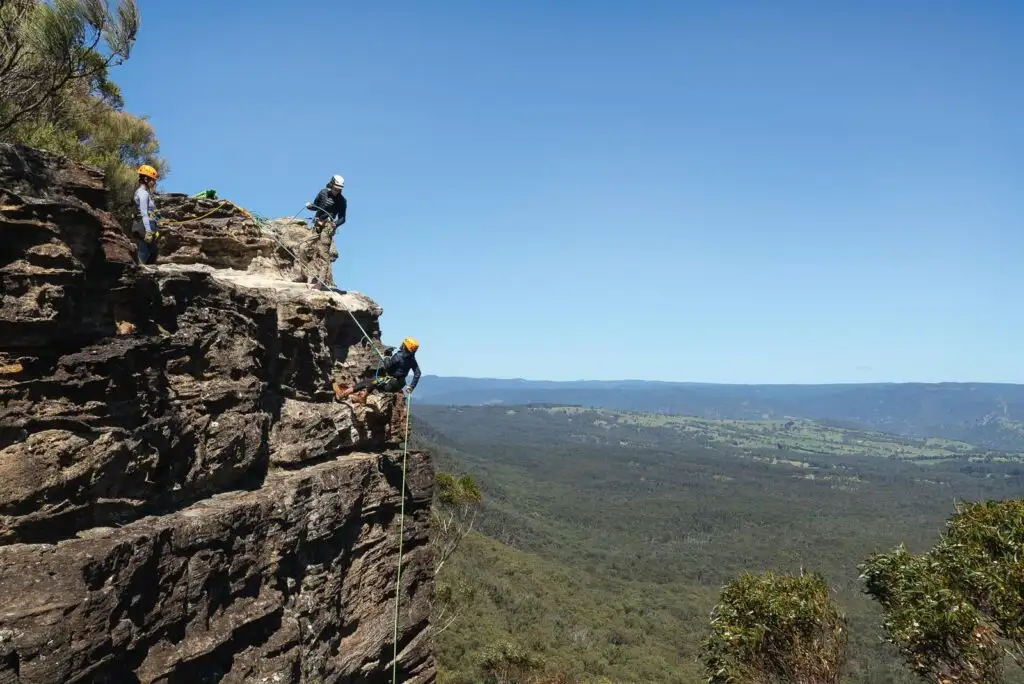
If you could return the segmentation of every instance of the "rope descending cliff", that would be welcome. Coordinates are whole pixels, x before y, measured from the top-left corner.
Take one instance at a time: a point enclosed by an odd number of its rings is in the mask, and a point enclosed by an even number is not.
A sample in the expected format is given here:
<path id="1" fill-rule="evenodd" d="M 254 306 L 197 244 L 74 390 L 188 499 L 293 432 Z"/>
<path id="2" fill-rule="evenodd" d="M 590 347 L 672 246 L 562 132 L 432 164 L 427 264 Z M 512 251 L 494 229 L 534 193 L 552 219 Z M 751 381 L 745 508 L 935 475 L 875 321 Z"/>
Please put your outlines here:
<path id="1" fill-rule="evenodd" d="M 427 453 L 404 450 L 408 412 L 392 395 L 371 394 L 364 406 L 335 402 L 331 384 L 371 377 L 380 360 L 379 306 L 362 294 L 310 290 L 311 276 L 329 275 L 330 251 L 311 243 L 302 222 L 286 219 L 255 223 L 229 202 L 174 195 L 158 198 L 166 226 L 157 266 L 138 267 L 131 242 L 105 210 L 102 178 L 96 170 L 30 149 L 0 145 L 0 323 L 6 332 L 0 341 L 0 628 L 0 680 L 44 682 L 99 680 L 153 682 L 203 677 L 250 681 L 310 682 L 358 679 L 372 673 L 415 684 L 434 681 L 434 666 L 428 643 L 432 562 L 426 541 L 433 470 Z M 395 584 L 396 593 L 371 589 Z"/>

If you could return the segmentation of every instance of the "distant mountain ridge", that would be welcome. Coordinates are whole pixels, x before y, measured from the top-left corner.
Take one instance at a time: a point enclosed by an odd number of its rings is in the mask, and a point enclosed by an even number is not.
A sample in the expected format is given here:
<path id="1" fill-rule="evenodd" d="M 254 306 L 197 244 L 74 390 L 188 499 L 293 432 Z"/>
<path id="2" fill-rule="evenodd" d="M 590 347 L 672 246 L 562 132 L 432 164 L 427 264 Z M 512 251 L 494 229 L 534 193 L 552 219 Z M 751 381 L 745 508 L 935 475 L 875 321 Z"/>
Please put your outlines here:
<path id="1" fill-rule="evenodd" d="M 948 437 L 996 449 L 1024 450 L 1024 385 L 991 383 L 894 383 L 794 385 L 740 385 L 629 380 L 611 381 L 544 381 L 433 376 L 424 376 L 417 390 L 417 399 L 423 403 L 459 405 L 503 404 L 516 405 L 535 403 L 590 406 L 599 408 L 743 420 L 790 417 L 841 422 L 901 435 Z"/>

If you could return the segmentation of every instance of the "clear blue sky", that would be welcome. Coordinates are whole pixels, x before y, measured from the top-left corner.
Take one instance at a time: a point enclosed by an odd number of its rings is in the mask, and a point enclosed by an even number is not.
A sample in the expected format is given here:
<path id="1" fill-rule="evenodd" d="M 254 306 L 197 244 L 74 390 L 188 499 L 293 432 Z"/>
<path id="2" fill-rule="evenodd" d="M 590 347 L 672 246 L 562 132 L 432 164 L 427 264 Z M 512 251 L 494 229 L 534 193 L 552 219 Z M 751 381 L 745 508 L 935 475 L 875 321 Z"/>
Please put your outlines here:
<path id="1" fill-rule="evenodd" d="M 605 1 L 425 2 L 139 0 L 143 24 L 132 58 L 115 72 L 131 112 L 150 115 L 173 169 L 162 189 L 189 193 L 208 188 L 263 215 L 293 215 L 335 172 L 345 175 L 349 220 L 337 234 L 336 281 L 381 303 L 386 340 L 418 336 L 424 373 L 541 379 L 634 378 L 715 382 L 1024 381 L 1024 40 L 1024 2 L 864 1 Z"/>

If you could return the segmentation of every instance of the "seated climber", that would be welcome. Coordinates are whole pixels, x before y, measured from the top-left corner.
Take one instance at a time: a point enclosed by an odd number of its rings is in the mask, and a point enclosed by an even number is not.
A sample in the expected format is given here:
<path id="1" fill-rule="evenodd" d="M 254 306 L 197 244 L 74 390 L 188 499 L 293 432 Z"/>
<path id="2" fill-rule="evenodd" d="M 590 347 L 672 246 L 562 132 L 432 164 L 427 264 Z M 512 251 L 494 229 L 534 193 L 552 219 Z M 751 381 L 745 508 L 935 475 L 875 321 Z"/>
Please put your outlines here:
<path id="1" fill-rule="evenodd" d="M 333 384 L 336 400 L 341 401 L 353 394 L 358 393 L 352 399 L 360 403 L 365 403 L 368 390 L 377 389 L 384 392 L 398 392 L 404 389 L 406 393 L 412 393 L 421 378 L 421 371 L 415 356 L 419 345 L 416 339 L 405 337 L 399 349 L 384 361 L 374 378 L 357 382 L 352 388 L 344 388 L 336 383 Z M 406 377 L 410 371 L 414 374 L 411 384 L 405 387 Z"/>
<path id="2" fill-rule="evenodd" d="M 306 204 L 306 209 L 316 211 L 313 222 L 313 228 L 318 234 L 328 227 L 335 229 L 346 222 L 347 200 L 343 195 L 344 179 L 339 175 L 334 175 L 324 188 L 320 190 L 314 201 Z"/>
<path id="3" fill-rule="evenodd" d="M 153 194 L 158 175 L 156 169 L 149 165 L 141 165 L 138 170 L 139 179 L 137 188 L 134 194 L 134 207 L 135 217 L 132 227 L 138 249 L 139 264 L 150 264 L 155 263 L 156 253 L 156 210 Z"/>

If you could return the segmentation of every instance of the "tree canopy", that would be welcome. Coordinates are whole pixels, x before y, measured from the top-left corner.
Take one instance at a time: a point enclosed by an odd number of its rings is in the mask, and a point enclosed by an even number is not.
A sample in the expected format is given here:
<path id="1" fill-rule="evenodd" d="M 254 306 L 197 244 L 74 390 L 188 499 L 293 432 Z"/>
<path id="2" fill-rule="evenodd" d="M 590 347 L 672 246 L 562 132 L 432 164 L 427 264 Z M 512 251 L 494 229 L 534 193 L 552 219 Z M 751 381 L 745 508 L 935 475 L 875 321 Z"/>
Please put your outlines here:
<path id="1" fill-rule="evenodd" d="M 119 0 L 114 10 L 103 0 L 57 0 L 51 4 L 37 0 L 0 0 L 0 141 L 19 143 L 54 152 L 103 169 L 112 195 L 112 209 L 123 218 L 137 179 L 136 168 L 143 163 L 155 166 L 163 177 L 169 170 L 167 162 L 159 156 L 159 141 L 147 119 L 125 112 L 122 92 L 110 78 L 110 69 L 128 60 L 140 26 L 139 11 L 133 0 Z"/>

